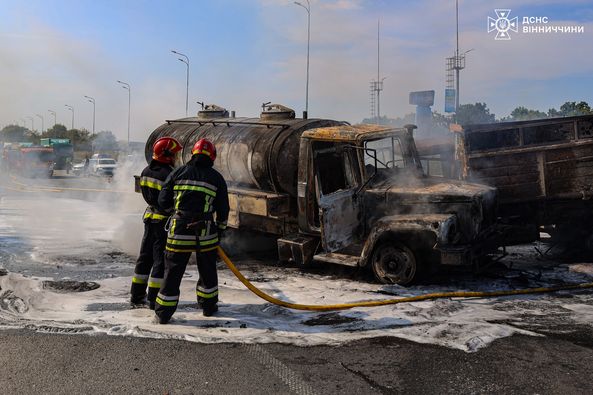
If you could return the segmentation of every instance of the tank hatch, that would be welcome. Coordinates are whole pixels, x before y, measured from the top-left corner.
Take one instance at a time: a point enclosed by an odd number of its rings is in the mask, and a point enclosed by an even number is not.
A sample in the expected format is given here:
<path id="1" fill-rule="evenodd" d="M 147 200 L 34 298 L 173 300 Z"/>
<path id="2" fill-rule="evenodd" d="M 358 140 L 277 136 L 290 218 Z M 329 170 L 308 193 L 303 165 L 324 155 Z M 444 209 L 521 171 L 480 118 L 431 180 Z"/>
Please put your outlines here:
<path id="1" fill-rule="evenodd" d="M 295 119 L 295 113 L 292 109 L 282 105 L 278 104 L 265 104 L 260 116 L 261 120 L 272 120 L 291 119 Z"/>
<path id="2" fill-rule="evenodd" d="M 202 110 L 198 111 L 198 118 L 204 119 L 221 118 L 228 118 L 230 113 L 224 108 L 214 104 L 208 104 L 204 106 Z"/>

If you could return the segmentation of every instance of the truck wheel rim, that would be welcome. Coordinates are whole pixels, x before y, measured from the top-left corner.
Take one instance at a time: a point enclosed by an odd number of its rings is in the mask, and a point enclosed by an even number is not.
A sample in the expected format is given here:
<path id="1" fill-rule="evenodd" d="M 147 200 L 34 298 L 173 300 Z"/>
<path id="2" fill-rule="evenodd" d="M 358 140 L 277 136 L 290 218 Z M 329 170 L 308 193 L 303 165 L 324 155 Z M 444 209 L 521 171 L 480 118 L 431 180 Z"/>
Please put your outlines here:
<path id="1" fill-rule="evenodd" d="M 382 282 L 402 284 L 407 284 L 411 282 L 414 277 L 416 270 L 415 260 L 408 249 L 405 247 L 386 246 L 379 249 L 376 255 L 373 263 L 376 274 Z"/>

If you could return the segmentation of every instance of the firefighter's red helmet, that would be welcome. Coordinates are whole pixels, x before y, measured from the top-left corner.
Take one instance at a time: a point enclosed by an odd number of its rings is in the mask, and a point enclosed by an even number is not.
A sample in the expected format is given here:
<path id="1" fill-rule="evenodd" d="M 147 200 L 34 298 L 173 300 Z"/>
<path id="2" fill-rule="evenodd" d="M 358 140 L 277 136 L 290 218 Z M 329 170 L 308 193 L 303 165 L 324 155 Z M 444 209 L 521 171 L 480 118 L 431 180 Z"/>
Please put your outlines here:
<path id="1" fill-rule="evenodd" d="M 154 144 L 153 149 L 153 154 L 152 158 L 160 162 L 168 164 L 173 164 L 175 159 L 176 153 L 182 150 L 182 145 L 175 139 L 171 137 L 162 137 L 157 140 Z"/>
<path id="2" fill-rule="evenodd" d="M 202 154 L 208 157 L 214 162 L 216 158 L 217 154 L 216 149 L 213 143 L 206 139 L 202 138 L 195 143 L 192 150 L 192 155 Z"/>

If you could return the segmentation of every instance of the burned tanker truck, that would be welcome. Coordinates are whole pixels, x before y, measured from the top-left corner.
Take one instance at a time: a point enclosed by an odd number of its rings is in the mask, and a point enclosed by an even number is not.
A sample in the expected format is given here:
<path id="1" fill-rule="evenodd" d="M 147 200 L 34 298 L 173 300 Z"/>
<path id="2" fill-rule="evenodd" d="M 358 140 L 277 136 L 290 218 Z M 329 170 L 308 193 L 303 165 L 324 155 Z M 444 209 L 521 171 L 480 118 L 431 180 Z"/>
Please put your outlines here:
<path id="1" fill-rule="evenodd" d="M 371 268 L 377 280 L 384 283 L 408 284 L 437 265 L 472 265 L 496 248 L 494 228 L 496 197 L 496 189 L 482 185 L 428 176 L 423 172 L 413 138 L 413 124 L 402 128 L 390 128 L 378 125 L 350 125 L 344 122 L 322 119 L 297 119 L 293 110 L 280 105 L 266 105 L 259 118 L 236 118 L 221 107 L 208 105 L 194 117 L 166 121 L 151 134 L 146 144 L 146 160 L 150 161 L 153 143 L 160 137 L 172 136 L 183 144 L 183 162 L 190 160 L 193 142 L 206 137 L 216 145 L 218 153 L 215 168 L 227 179 L 231 209 L 229 228 L 260 232 L 277 237 L 278 256 L 281 261 L 293 260 L 304 266 L 320 261 Z"/>

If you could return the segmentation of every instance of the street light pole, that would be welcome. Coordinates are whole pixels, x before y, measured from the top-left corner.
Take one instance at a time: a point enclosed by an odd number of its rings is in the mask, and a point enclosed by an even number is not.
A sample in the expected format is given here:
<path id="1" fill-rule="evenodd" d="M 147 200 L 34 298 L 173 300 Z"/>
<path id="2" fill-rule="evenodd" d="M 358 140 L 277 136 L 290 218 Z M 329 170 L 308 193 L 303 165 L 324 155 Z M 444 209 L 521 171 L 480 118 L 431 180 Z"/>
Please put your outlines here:
<path id="1" fill-rule="evenodd" d="M 54 128 L 56 124 L 56 112 L 52 110 L 48 110 L 49 113 L 53 115 L 54 119 L 54 126 L 53 124 Z"/>
<path id="2" fill-rule="evenodd" d="M 307 54 L 306 77 L 306 100 L 305 111 L 308 115 L 308 97 L 309 79 L 309 75 L 310 41 L 310 4 L 309 0 L 306 0 L 308 6 L 306 6 L 299 2 L 295 0 L 295 4 L 302 7 L 307 11 L 308 17 L 308 27 L 307 31 L 308 35 L 307 44 Z"/>
<path id="3" fill-rule="evenodd" d="M 189 79 L 189 59 L 187 55 L 181 53 L 174 50 L 171 50 L 171 52 L 177 55 L 184 57 L 185 59 L 178 58 L 178 60 L 186 64 L 186 107 L 185 112 L 187 118 L 188 112 L 188 99 Z"/>
<path id="4" fill-rule="evenodd" d="M 74 107 L 66 104 L 65 107 L 66 107 L 72 112 L 71 129 L 74 129 Z"/>
<path id="5" fill-rule="evenodd" d="M 83 96 L 88 99 L 88 101 L 92 103 L 93 105 L 93 119 L 92 134 L 94 137 L 95 133 L 95 99 L 89 96 L 85 96 L 87 95 Z"/>
<path id="6" fill-rule="evenodd" d="M 130 123 L 131 103 L 131 88 L 130 84 L 127 83 L 119 80 L 116 81 L 121 84 L 123 88 L 128 90 L 128 105 L 128 121 L 127 138 L 127 142 L 128 148 L 129 150 L 130 134 Z"/>
<path id="7" fill-rule="evenodd" d="M 41 133 L 45 132 L 44 131 L 44 117 L 42 115 L 38 114 L 35 115 L 41 119 L 42 126 Z"/>
<path id="8" fill-rule="evenodd" d="M 26 118 L 30 119 L 32 123 L 32 127 L 31 130 L 33 133 L 34 129 L 34 118 L 30 116 L 26 116 Z"/>

